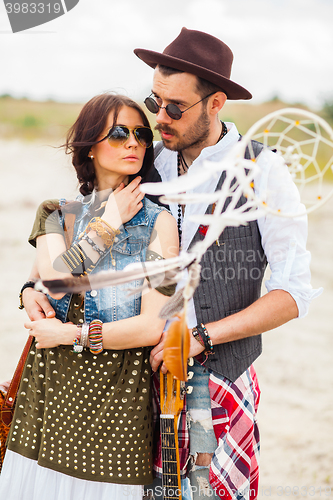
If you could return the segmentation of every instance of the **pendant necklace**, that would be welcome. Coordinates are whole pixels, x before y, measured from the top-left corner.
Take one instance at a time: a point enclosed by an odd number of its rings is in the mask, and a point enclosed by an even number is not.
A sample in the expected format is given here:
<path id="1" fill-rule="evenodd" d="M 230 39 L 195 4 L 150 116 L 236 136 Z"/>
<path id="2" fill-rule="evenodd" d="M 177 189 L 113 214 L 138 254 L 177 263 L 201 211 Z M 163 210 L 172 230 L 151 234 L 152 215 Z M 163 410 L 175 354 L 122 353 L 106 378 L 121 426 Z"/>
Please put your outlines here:
<path id="1" fill-rule="evenodd" d="M 179 151 L 177 155 L 177 166 L 178 176 L 180 176 L 188 172 L 189 167 L 186 162 L 183 156 L 182 151 Z M 181 247 L 182 231 L 182 226 L 183 212 L 182 205 L 178 203 L 178 212 L 177 223 L 179 239 L 179 244 Z M 222 123 L 222 128 L 221 133 L 216 143 L 216 144 L 226 135 L 228 131 L 227 127 L 224 122 L 220 122 Z"/>

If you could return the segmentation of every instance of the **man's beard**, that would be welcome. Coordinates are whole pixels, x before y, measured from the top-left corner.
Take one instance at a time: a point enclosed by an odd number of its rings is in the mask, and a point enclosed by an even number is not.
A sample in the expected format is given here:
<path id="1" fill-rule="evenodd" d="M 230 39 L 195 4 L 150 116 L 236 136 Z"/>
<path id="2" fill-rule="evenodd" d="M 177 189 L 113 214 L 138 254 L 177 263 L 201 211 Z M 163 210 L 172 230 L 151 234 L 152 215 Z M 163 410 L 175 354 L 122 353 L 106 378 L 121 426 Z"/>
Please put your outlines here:
<path id="1" fill-rule="evenodd" d="M 167 125 L 158 124 L 154 129 L 161 131 L 174 135 L 173 144 L 170 144 L 170 141 L 162 139 L 164 146 L 168 149 L 175 151 L 182 151 L 192 147 L 199 146 L 205 143 L 209 135 L 210 129 L 210 122 L 206 110 L 203 106 L 203 111 L 195 123 L 189 126 L 189 127 L 181 138 L 177 132 Z"/>

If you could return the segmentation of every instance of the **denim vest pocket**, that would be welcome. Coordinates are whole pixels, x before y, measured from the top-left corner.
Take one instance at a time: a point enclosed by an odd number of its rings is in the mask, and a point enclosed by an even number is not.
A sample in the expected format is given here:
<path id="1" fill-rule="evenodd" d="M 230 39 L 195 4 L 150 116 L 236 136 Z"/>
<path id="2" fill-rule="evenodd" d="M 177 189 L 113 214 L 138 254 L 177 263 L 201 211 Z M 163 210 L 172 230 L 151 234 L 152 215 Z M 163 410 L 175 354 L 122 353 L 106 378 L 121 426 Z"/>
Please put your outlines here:
<path id="1" fill-rule="evenodd" d="M 142 239 L 135 238 L 131 236 L 127 236 L 129 237 L 123 239 L 113 246 L 112 251 L 113 252 L 118 252 L 119 254 L 128 255 L 135 255 L 140 253 L 142 249 L 143 245 L 143 243 Z"/>

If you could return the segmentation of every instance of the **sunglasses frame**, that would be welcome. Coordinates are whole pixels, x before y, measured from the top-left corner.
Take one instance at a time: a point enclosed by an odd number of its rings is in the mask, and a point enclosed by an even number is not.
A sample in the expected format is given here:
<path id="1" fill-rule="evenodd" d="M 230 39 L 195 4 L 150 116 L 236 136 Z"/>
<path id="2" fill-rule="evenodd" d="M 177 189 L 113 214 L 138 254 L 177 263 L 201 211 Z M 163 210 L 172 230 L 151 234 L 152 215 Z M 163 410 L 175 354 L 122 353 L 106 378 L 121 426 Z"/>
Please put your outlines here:
<path id="1" fill-rule="evenodd" d="M 111 147 L 113 147 L 117 148 L 123 146 L 129 140 L 131 131 L 133 133 L 134 137 L 138 144 L 146 149 L 147 149 L 152 146 L 153 142 L 153 133 L 150 127 L 144 126 L 140 126 L 133 128 L 131 128 L 125 125 L 113 125 L 115 126 L 111 127 L 106 136 L 99 141 L 96 142 L 99 143 L 107 139 Z M 110 135 L 113 130 L 117 128 L 117 127 L 128 130 L 127 137 L 124 141 L 124 142 L 119 141 L 119 144 L 115 145 L 110 143 L 110 139 L 111 139 Z M 146 129 L 150 131 L 152 135 L 151 140 L 151 142 L 148 146 L 144 144 L 142 144 L 136 134 L 137 129 Z"/>
<path id="2" fill-rule="evenodd" d="M 182 117 L 183 113 L 184 113 L 190 109 L 206 99 L 216 93 L 216 91 L 214 91 L 192 105 L 183 111 L 181 111 L 179 107 L 175 104 L 171 103 L 166 106 L 159 106 L 155 99 L 151 97 L 154 93 L 152 92 L 144 101 L 144 103 L 147 108 L 150 112 L 154 114 L 158 114 L 161 109 L 165 109 L 166 112 L 169 117 L 174 120 L 180 120 Z M 170 109 L 171 106 L 175 107 L 176 109 L 180 114 L 181 115 L 177 117 Z M 156 111 L 153 111 L 148 107 L 147 102 L 152 103 L 155 108 Z M 172 117 L 171 115 L 170 113 L 172 113 Z"/>

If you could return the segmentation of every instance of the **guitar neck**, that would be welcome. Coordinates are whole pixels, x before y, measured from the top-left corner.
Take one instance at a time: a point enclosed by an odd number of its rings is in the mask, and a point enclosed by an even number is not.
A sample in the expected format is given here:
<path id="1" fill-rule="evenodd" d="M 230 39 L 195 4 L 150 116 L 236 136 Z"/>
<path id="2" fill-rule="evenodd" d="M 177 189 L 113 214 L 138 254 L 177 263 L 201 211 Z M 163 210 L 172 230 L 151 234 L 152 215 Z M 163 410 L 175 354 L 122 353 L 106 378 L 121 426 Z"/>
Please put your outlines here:
<path id="1" fill-rule="evenodd" d="M 180 474 L 178 442 L 177 423 L 177 417 L 173 415 L 160 415 L 161 429 L 162 466 L 163 474 L 162 478 L 163 490 L 163 500 L 181 500 Z"/>

